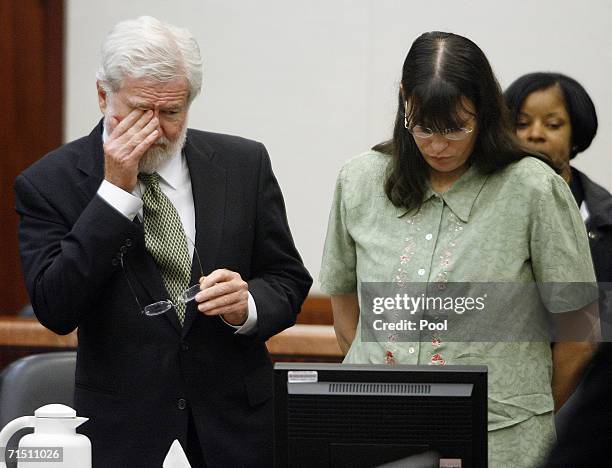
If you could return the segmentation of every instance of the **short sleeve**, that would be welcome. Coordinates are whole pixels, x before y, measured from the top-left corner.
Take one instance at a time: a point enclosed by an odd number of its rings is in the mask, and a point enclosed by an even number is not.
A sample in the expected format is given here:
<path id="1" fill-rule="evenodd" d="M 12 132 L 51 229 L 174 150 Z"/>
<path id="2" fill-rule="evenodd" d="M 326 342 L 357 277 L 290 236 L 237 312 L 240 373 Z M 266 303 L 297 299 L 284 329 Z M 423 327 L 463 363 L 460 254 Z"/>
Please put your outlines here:
<path id="1" fill-rule="evenodd" d="M 565 312 L 579 309 L 597 299 L 596 281 L 585 227 L 573 197 L 566 183 L 559 177 L 549 177 L 539 199 L 534 201 L 535 205 L 532 218 L 530 246 L 532 266 L 536 281 L 540 286 L 541 297 L 550 312 Z"/>
<path id="2" fill-rule="evenodd" d="M 319 279 L 322 291 L 329 294 L 347 294 L 356 292 L 357 288 L 356 269 L 356 254 L 355 243 L 347 227 L 347 212 L 343 197 L 343 172 L 341 171 L 337 180 L 330 213 Z"/>

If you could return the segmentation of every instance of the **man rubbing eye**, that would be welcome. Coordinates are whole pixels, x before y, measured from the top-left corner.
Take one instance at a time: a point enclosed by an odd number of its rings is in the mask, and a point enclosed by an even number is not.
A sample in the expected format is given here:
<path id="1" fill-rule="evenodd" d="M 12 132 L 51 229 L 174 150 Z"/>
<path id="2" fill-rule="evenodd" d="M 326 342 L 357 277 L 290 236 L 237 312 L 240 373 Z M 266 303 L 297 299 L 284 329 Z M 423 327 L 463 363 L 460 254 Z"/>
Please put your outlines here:
<path id="1" fill-rule="evenodd" d="M 75 404 L 78 413 L 91 419 L 82 428 L 92 441 L 93 467 L 160 467 L 173 439 L 179 440 L 193 466 L 272 466 L 272 367 L 264 344 L 269 337 L 292 325 L 312 282 L 295 248 L 287 222 L 282 195 L 264 145 L 247 139 L 187 129 L 189 106 L 201 89 L 202 69 L 199 47 L 190 32 L 148 17 L 117 23 L 104 41 L 97 83 L 98 99 L 103 118 L 89 134 L 46 155 L 17 178 L 15 185 L 21 255 L 27 288 L 38 320 L 46 327 L 62 335 L 78 328 Z M 144 313 L 149 305 L 162 301 L 170 304 L 167 311 L 153 317 Z M 188 287 L 200 283 L 200 291 L 186 304 L 179 298 Z"/>

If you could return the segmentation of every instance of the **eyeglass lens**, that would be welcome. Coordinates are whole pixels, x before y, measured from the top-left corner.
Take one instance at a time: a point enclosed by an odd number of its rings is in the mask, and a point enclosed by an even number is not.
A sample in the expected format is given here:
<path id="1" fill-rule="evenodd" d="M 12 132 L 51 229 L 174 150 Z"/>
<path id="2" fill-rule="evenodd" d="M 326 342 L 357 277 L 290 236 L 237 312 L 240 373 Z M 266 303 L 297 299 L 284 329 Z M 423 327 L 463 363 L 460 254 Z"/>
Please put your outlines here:
<path id="1" fill-rule="evenodd" d="M 146 316 L 153 316 L 162 314 L 168 311 L 172 308 L 174 304 L 169 300 L 162 300 L 149 305 L 145 306 L 143 310 Z M 195 299 L 195 297 L 200 290 L 200 285 L 199 283 L 190 287 L 186 290 L 177 298 L 178 302 L 185 304 Z"/>
<path id="2" fill-rule="evenodd" d="M 162 314 L 170 310 L 173 306 L 172 302 L 168 301 L 169 300 L 164 300 L 147 305 L 143 309 L 144 314 L 148 316 L 154 316 Z"/>
<path id="3" fill-rule="evenodd" d="M 200 284 L 198 283 L 185 290 L 178 299 L 181 302 L 185 304 L 195 299 L 195 297 L 200 291 Z"/>
<path id="4" fill-rule="evenodd" d="M 434 133 L 438 133 L 445 138 L 449 140 L 460 140 L 465 138 L 471 133 L 472 129 L 465 128 L 455 129 L 447 129 L 440 132 L 435 132 L 431 129 L 426 127 L 418 126 L 419 125 L 412 127 L 411 132 L 415 137 L 420 138 L 430 138 Z"/>

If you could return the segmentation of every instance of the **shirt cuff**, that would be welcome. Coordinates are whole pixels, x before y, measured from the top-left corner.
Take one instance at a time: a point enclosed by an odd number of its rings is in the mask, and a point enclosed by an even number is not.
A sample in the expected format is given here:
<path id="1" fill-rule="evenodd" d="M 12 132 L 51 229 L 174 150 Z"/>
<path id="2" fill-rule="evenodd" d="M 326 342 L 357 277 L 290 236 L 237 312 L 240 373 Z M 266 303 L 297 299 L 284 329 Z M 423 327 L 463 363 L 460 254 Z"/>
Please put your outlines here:
<path id="1" fill-rule="evenodd" d="M 141 199 L 131 194 L 114 185 L 106 180 L 104 179 L 97 192 L 98 195 L 106 202 L 129 219 L 131 220 L 135 218 L 142 208 L 143 204 Z"/>
<path id="2" fill-rule="evenodd" d="M 257 310 L 255 302 L 250 292 L 248 292 L 248 313 L 247 320 L 241 325 L 233 325 L 228 322 L 220 315 L 223 322 L 235 329 L 235 334 L 251 335 L 255 333 L 257 324 Z"/>

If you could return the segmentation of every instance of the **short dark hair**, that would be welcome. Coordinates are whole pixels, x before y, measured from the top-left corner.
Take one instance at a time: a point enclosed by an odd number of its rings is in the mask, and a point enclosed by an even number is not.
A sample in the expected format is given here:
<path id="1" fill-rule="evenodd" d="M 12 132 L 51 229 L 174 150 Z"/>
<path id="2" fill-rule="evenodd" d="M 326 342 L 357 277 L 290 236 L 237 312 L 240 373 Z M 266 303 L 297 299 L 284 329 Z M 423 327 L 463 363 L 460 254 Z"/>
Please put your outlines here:
<path id="1" fill-rule="evenodd" d="M 561 73 L 543 72 L 537 72 L 524 75 L 513 82 L 507 89 L 504 94 L 508 106 L 510 110 L 512 122 L 516 124 L 524 100 L 533 92 L 547 89 L 556 85 L 560 87 L 565 103 L 566 109 L 570 118 L 572 130 L 570 150 L 570 158 L 574 158 L 579 153 L 587 149 L 590 145 L 597 131 L 598 123 L 595 107 L 589 95 L 582 85 L 575 80 Z"/>
<path id="2" fill-rule="evenodd" d="M 392 162 L 385 184 L 385 192 L 393 204 L 411 209 L 421 207 L 427 186 L 430 169 L 417 147 L 413 138 L 404 126 L 404 100 L 410 100 L 409 119 L 437 130 L 461 126 L 457 112 L 467 98 L 473 103 L 478 127 L 478 134 L 473 153 L 467 161 L 485 173 L 494 172 L 526 156 L 514 133 L 499 84 L 485 55 L 475 43 L 465 37 L 445 32 L 429 32 L 423 34 L 414 41 L 404 61 L 393 136 L 390 141 L 377 145 L 372 149 L 392 155 Z"/>

